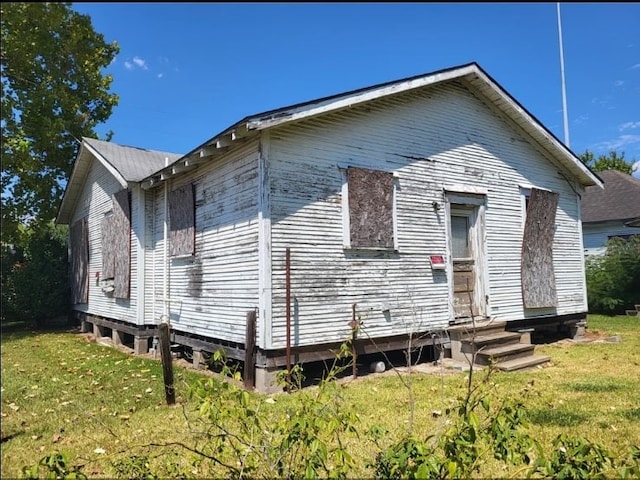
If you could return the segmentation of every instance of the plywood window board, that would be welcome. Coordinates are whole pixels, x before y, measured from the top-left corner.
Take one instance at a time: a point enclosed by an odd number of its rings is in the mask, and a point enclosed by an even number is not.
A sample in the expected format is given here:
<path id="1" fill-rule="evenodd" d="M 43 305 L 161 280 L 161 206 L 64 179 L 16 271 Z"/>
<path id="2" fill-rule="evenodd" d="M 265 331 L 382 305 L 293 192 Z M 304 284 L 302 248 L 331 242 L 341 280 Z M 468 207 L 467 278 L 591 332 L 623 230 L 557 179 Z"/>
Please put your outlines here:
<path id="1" fill-rule="evenodd" d="M 168 196 L 169 214 L 169 253 L 171 257 L 195 255 L 195 189 L 193 184 L 188 184 L 171 191 Z"/>
<path id="2" fill-rule="evenodd" d="M 526 217 L 523 237 L 521 261 L 521 268 L 523 303 L 525 308 L 541 308 L 557 306 L 557 297 L 555 276 L 553 262 L 553 242 L 555 230 L 555 218 L 559 195 L 553 192 L 532 188 L 530 197 L 527 203 Z"/>
<path id="3" fill-rule="evenodd" d="M 71 225 L 70 234 L 71 292 L 71 297 L 72 304 L 88 303 L 89 275 L 89 257 L 88 234 L 88 226 L 87 219 L 84 218 Z"/>
<path id="4" fill-rule="evenodd" d="M 393 207 L 394 178 L 392 173 L 353 167 L 347 169 L 350 248 L 394 248 Z"/>

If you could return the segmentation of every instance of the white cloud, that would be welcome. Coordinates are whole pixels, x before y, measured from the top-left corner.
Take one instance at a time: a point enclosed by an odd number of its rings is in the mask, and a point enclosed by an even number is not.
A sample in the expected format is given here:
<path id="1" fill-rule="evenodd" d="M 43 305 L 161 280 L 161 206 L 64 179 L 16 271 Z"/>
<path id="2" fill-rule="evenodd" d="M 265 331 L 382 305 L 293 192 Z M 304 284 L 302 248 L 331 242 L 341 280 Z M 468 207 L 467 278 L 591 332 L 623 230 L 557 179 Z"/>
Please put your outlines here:
<path id="1" fill-rule="evenodd" d="M 633 129 L 640 128 L 640 121 L 635 121 L 637 122 L 627 122 L 619 126 L 619 131 L 623 131 L 629 129 Z"/>
<path id="2" fill-rule="evenodd" d="M 624 83 L 625 82 L 621 80 L 617 80 L 614 82 L 614 86 L 617 87 L 619 87 L 623 85 Z"/>
<path id="3" fill-rule="evenodd" d="M 614 139 L 597 144 L 596 146 L 598 149 L 609 150 L 616 150 L 627 146 L 636 144 L 640 144 L 640 135 L 621 135 Z"/>
<path id="4" fill-rule="evenodd" d="M 146 61 L 140 57 L 136 56 L 134 56 L 132 60 L 128 60 L 124 62 L 124 67 L 128 70 L 133 70 L 139 68 L 139 69 L 148 70 L 148 67 Z"/>
<path id="5" fill-rule="evenodd" d="M 137 56 L 133 58 L 133 63 L 139 67 L 145 70 L 149 69 L 148 68 L 145 60 Z"/>
<path id="6" fill-rule="evenodd" d="M 638 63 L 633 65 L 629 68 L 632 69 L 636 69 L 640 68 L 640 63 Z"/>
<path id="7" fill-rule="evenodd" d="M 159 73 L 158 75 L 157 73 L 157 78 L 163 78 L 164 74 L 165 73 Z"/>
<path id="8" fill-rule="evenodd" d="M 580 124 L 584 124 L 588 119 L 589 121 L 589 115 L 587 114 L 583 114 L 579 116 L 574 120 L 574 123 L 580 125 Z"/>

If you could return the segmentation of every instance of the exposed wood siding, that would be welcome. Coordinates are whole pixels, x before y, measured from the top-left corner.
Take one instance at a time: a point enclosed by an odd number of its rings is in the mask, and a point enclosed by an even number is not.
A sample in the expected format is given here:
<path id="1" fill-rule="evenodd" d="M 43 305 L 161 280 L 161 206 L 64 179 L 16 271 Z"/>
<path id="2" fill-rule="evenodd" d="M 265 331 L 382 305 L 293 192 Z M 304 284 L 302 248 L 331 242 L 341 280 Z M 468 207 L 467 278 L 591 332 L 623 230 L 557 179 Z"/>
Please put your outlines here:
<path id="1" fill-rule="evenodd" d="M 103 265 L 102 221 L 106 214 L 113 211 L 112 195 L 124 188 L 99 161 L 92 160 L 89 172 L 73 214 L 73 222 L 85 217 L 87 218 L 89 250 L 89 299 L 88 304 L 76 304 L 74 309 L 95 315 L 136 323 L 137 317 L 136 307 L 137 289 L 135 282 L 130 284 L 130 299 L 117 298 L 102 291 Z M 130 248 L 130 274 L 134 279 L 137 272 L 137 248 Z M 133 234 L 133 230 L 138 226 L 134 223 L 128 232 L 130 245 L 135 245 L 137 241 Z M 137 202 L 133 201 L 133 218 L 136 218 Z"/>
<path id="2" fill-rule="evenodd" d="M 191 333 L 235 342 L 244 343 L 246 312 L 258 306 L 258 153 L 257 142 L 253 141 L 182 176 L 175 179 L 170 186 L 170 191 L 193 185 L 195 192 L 195 255 L 187 258 L 171 258 L 169 262 L 170 320 L 173 328 Z M 160 187 L 148 193 L 153 196 L 152 205 L 146 203 L 153 216 L 152 239 L 147 255 L 147 267 L 146 282 L 148 295 L 154 300 L 153 309 L 147 308 L 147 321 L 157 321 L 163 313 L 164 257 L 164 188 Z"/>
<path id="3" fill-rule="evenodd" d="M 523 219 L 520 184 L 544 187 L 559 194 L 553 243 L 558 305 L 551 313 L 564 314 L 585 311 L 577 203 L 575 193 L 554 165 L 526 140 L 523 134 L 503 121 L 460 84 L 452 83 L 425 91 L 402 94 L 270 131 L 273 310 L 272 348 L 283 348 L 285 341 L 284 248 L 291 247 L 291 270 L 293 326 L 292 337 L 295 346 L 348 338 L 351 306 L 355 302 L 367 333 L 373 337 L 446 327 L 453 316 L 448 275 L 430 271 L 428 255 L 448 254 L 444 210 L 434 210 L 432 202 L 444 202 L 443 186 L 454 184 L 477 188 L 487 192 L 485 219 L 485 293 L 489 298 L 488 314 L 502 320 L 515 320 L 531 314 L 523 308 L 520 277 Z M 396 175 L 396 223 L 398 252 L 355 252 L 343 250 L 341 198 L 342 176 L 339 164 L 392 172 Z"/>

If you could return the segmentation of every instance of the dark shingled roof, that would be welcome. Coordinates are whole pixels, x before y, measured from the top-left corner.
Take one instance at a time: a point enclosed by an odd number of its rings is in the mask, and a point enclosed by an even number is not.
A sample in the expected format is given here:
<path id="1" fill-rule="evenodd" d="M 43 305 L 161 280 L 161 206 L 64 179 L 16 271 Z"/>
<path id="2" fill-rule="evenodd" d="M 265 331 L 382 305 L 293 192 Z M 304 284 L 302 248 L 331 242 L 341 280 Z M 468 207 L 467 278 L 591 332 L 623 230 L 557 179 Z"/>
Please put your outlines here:
<path id="1" fill-rule="evenodd" d="M 640 180 L 631 176 L 615 170 L 598 172 L 598 176 L 604 181 L 604 189 L 594 186 L 586 186 L 581 202 L 582 222 L 628 221 L 640 218 Z"/>

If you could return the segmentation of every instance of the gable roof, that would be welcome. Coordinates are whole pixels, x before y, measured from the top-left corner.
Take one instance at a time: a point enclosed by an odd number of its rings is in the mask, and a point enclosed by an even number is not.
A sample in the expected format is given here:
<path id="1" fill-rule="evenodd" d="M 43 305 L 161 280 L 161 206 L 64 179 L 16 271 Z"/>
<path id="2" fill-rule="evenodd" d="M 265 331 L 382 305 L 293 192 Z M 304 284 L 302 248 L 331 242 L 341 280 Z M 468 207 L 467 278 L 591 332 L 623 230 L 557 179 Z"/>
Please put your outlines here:
<path id="1" fill-rule="evenodd" d="M 120 145 L 115 143 L 83 137 L 79 152 L 71 175 L 68 181 L 58 213 L 56 221 L 61 224 L 68 224 L 71 220 L 73 209 L 80 195 L 91 165 L 94 159 L 100 162 L 119 182 L 123 188 L 127 188 L 129 182 L 138 182 L 180 158 L 179 154 L 156 151 L 140 148 Z"/>
<path id="2" fill-rule="evenodd" d="M 581 214 L 583 223 L 592 222 L 619 221 L 632 221 L 640 219 L 640 180 L 621 172 L 614 170 L 598 172 L 604 183 L 604 189 L 593 187 L 586 188 L 581 201 Z"/>
<path id="3" fill-rule="evenodd" d="M 148 188 L 180 172 L 221 153 L 235 142 L 262 130 L 311 117 L 344 109 L 376 99 L 416 89 L 453 81 L 460 82 L 473 93 L 513 123 L 522 128 L 525 132 L 540 148 L 575 177 L 580 184 L 602 186 L 600 179 L 570 150 L 484 71 L 476 62 L 464 65 L 398 80 L 314 100 L 249 116 L 230 126 L 166 168 L 147 177 L 143 183 L 143 188 Z"/>

